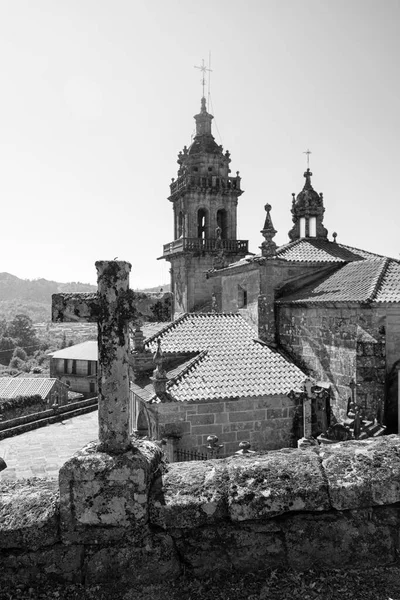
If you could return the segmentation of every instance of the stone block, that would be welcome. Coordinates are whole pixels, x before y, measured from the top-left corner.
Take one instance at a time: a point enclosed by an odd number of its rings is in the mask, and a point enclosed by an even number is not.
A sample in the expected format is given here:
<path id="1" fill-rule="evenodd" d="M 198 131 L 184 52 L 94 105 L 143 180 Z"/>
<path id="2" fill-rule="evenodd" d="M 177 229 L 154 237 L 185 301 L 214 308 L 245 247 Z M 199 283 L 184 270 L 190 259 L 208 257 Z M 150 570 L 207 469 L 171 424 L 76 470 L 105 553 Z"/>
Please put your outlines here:
<path id="1" fill-rule="evenodd" d="M 135 584 L 149 584 L 161 582 L 178 577 L 181 571 L 180 562 L 171 537 L 166 534 L 154 534 L 145 540 L 140 546 L 129 544 L 99 548 L 94 546 L 86 550 L 83 571 L 86 585 L 116 582 L 125 586 Z"/>
<path id="2" fill-rule="evenodd" d="M 228 414 L 226 413 L 218 413 L 216 414 L 215 415 L 215 423 L 218 424 L 222 423 L 224 424 L 228 423 Z"/>
<path id="3" fill-rule="evenodd" d="M 264 420 L 266 411 L 258 409 L 260 410 L 251 410 L 240 412 L 235 412 L 229 413 L 229 422 L 240 422 L 251 421 Z"/>
<path id="4" fill-rule="evenodd" d="M 259 520 L 294 511 L 321 511 L 330 509 L 327 485 L 320 464 L 320 460 L 317 453 L 311 450 L 303 451 L 287 449 L 263 455 L 253 456 L 250 462 L 247 457 L 229 461 L 227 465 L 228 475 L 228 500 L 229 514 L 232 521 L 240 521 Z"/>
<path id="5" fill-rule="evenodd" d="M 152 488 L 149 500 L 150 523 L 159 527 L 176 529 L 201 527 L 206 524 L 218 522 L 227 517 L 226 496 L 226 489 L 227 475 L 224 461 L 216 459 L 208 461 L 195 461 L 188 463 L 177 463 L 171 464 L 162 479 L 158 478 Z"/>
<path id="6" fill-rule="evenodd" d="M 63 465 L 59 473 L 61 530 L 62 539 L 67 543 L 85 543 L 98 544 L 115 542 L 126 538 L 139 540 L 143 537 L 148 518 L 147 504 L 148 500 L 148 491 L 154 475 L 162 460 L 162 453 L 159 447 L 152 442 L 135 440 L 131 448 L 122 454 L 113 455 L 97 452 L 95 443 L 91 443 Z"/>
<path id="7" fill-rule="evenodd" d="M 26 481 L 22 480 L 13 482 L 0 482 L 0 548 L 29 549 L 37 549 L 52 545 L 59 541 L 59 497 L 57 481 L 34 478 Z"/>
<path id="8" fill-rule="evenodd" d="M 366 511 L 349 511 L 344 513 L 330 512 L 332 513 L 309 515 L 305 514 L 295 515 L 282 526 L 287 550 L 287 565 L 297 570 L 304 570 L 315 567 L 322 568 L 336 568 L 346 565 L 364 568 L 392 562 L 395 558 L 396 552 L 394 540 L 391 534 L 391 528 L 387 525 L 382 524 Z"/>
<path id="9" fill-rule="evenodd" d="M 214 414 L 208 414 L 204 413 L 206 414 L 192 415 L 188 416 L 187 420 L 193 425 L 205 425 L 214 424 L 215 420 L 215 418 Z"/>
<path id="10" fill-rule="evenodd" d="M 12 581 L 21 584 L 33 584 L 53 580 L 74 583 L 82 583 L 82 564 L 84 552 L 84 548 L 80 545 L 76 545 L 67 547 L 59 543 L 50 547 L 22 552 L 18 550 L 14 552 L 8 552 L 0 551 L 0 561 L 1 565 L 0 574 L 0 590 L 4 589 L 2 584 L 6 584 Z"/>
<path id="11" fill-rule="evenodd" d="M 218 436 L 222 434 L 222 429 L 223 425 L 221 424 L 216 424 L 212 425 L 197 425 L 192 427 L 190 432 L 194 435 L 200 434 L 205 435 L 216 435 Z"/>
<path id="12" fill-rule="evenodd" d="M 197 414 L 210 413 L 223 413 L 225 410 L 225 403 L 223 402 L 219 402 L 217 403 L 211 403 L 197 404 Z"/>
<path id="13" fill-rule="evenodd" d="M 381 437 L 376 439 L 370 438 L 364 441 L 350 441 L 319 448 L 322 465 L 328 485 L 332 507 L 338 510 L 347 510 L 379 505 L 389 505 L 400 501 L 400 437 L 395 435 Z"/>
<path id="14" fill-rule="evenodd" d="M 191 425 L 189 421 L 175 421 L 170 423 L 160 424 L 159 427 L 159 433 L 160 437 L 167 436 L 183 437 L 185 434 L 189 434 L 191 430 Z"/>
<path id="15" fill-rule="evenodd" d="M 285 563 L 285 554 L 284 541 L 279 527 L 272 522 L 264 523 L 240 524 L 233 527 L 228 524 L 222 524 L 199 528 L 195 530 L 182 530 L 175 538 L 175 542 L 186 567 L 190 573 L 198 577 L 207 576 L 211 573 L 235 570 L 242 573 L 254 571 L 264 571 L 269 568 L 274 568 Z"/>

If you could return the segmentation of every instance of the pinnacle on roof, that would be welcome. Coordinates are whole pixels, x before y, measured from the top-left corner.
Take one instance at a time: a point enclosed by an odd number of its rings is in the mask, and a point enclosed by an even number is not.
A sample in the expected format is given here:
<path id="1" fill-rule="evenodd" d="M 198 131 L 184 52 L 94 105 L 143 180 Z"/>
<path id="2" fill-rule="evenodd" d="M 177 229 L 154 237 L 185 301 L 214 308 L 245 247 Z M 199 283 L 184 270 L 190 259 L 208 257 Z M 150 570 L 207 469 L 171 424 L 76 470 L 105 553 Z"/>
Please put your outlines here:
<path id="1" fill-rule="evenodd" d="M 277 248 L 276 244 L 273 240 L 273 238 L 277 232 L 274 228 L 270 214 L 271 209 L 271 205 L 267 203 L 264 208 L 267 214 L 265 220 L 264 227 L 261 231 L 264 239 L 260 247 L 261 251 L 263 257 L 271 257 L 276 255 Z"/>

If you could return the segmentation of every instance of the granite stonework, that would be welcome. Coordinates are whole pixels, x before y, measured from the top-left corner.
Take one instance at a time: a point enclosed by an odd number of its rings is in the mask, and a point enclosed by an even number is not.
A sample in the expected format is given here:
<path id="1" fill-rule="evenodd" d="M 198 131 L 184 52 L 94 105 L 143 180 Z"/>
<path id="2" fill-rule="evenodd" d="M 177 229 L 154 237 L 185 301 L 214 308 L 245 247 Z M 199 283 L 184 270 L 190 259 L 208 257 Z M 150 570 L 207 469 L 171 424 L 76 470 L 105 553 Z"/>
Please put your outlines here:
<path id="1" fill-rule="evenodd" d="M 139 441 L 126 452 L 112 455 L 98 451 L 96 441 L 90 444 L 63 465 L 59 475 L 60 501 L 60 516 L 61 538 L 66 543 L 102 544 L 131 538 L 140 539 L 145 535 L 148 518 L 147 502 L 150 485 L 162 461 L 162 452 L 156 444 L 144 441 Z"/>
<path id="2" fill-rule="evenodd" d="M 41 480 L 2 484 L 0 498 L 0 584 L 11 579 L 25 583 L 49 579 L 89 583 L 115 581 L 128 586 L 174 578 L 184 571 L 206 576 L 233 569 L 241 572 L 262 571 L 280 566 L 304 570 L 313 567 L 347 568 L 361 565 L 365 568 L 394 561 L 399 550 L 400 530 L 400 437 L 393 435 L 372 440 L 344 442 L 331 447 L 316 447 L 306 450 L 284 449 L 263 454 L 243 455 L 222 459 L 166 465 L 156 443 L 134 440 L 127 453 L 112 456 L 97 452 L 90 445 L 66 463 L 60 474 L 60 501 L 53 482 Z"/>
<path id="3" fill-rule="evenodd" d="M 375 418 L 379 404 L 385 397 L 386 358 L 385 311 L 371 307 L 362 308 L 348 305 L 323 306 L 319 307 L 292 305 L 279 305 L 278 312 L 279 343 L 290 355 L 317 380 L 322 380 L 330 383 L 332 392 L 331 406 L 336 417 L 340 420 L 345 419 L 348 399 L 350 395 L 349 383 L 353 379 L 357 382 L 356 395 L 356 402 L 361 406 L 366 418 Z"/>

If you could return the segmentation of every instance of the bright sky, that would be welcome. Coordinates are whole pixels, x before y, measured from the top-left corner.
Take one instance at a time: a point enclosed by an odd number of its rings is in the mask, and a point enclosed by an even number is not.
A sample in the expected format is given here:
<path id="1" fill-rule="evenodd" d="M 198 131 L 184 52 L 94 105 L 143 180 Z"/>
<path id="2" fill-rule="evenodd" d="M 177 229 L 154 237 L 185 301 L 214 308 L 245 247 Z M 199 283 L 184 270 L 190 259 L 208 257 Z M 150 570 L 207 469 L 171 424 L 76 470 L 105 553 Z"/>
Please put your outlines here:
<path id="1" fill-rule="evenodd" d="M 172 206 L 168 200 L 170 179 L 177 176 L 177 152 L 190 143 L 201 96 L 200 72 L 193 68 L 212 53 L 211 99 L 215 138 L 231 152 L 232 175 L 239 169 L 245 192 L 239 200 L 238 239 L 250 239 L 250 250 L 258 253 L 265 214 L 264 203 L 270 202 L 278 245 L 288 242 L 287 232 L 291 227 L 291 192 L 299 192 L 303 186 L 307 147 L 312 151 L 310 162 L 315 190 L 324 192 L 326 228 L 337 233 L 340 242 L 398 258 L 400 253 L 399 228 L 400 109 L 400 0 L 77 0 L 2 0 L 0 7 L 0 190 L 1 206 L 0 269 L 21 277 L 96 283 L 95 260 L 119 258 L 132 262 L 131 287 L 142 287 L 169 282 L 169 262 L 156 260 L 165 244 L 173 239 Z"/>

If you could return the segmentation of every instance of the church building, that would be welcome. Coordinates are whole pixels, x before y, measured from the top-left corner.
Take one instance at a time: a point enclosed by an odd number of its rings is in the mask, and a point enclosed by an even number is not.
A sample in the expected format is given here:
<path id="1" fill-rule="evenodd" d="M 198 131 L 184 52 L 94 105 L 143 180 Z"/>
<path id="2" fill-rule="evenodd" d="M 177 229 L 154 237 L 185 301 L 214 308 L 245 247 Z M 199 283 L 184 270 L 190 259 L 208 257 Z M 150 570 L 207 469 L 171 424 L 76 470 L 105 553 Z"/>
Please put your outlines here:
<path id="1" fill-rule="evenodd" d="M 366 418 L 374 419 L 380 406 L 384 406 L 385 419 L 390 433 L 398 430 L 398 384 L 400 365 L 400 261 L 336 242 L 335 232 L 330 240 L 324 224 L 325 200 L 322 193 L 315 192 L 311 181 L 312 174 L 308 167 L 304 174 L 305 184 L 298 195 L 292 194 L 292 223 L 287 244 L 277 247 L 273 239 L 276 233 L 272 222 L 270 205 L 265 205 L 266 217 L 261 233 L 263 237 L 259 254 L 249 255 L 247 240 L 237 240 L 237 202 L 242 193 L 240 173 L 232 177 L 229 170 L 230 154 L 217 145 L 211 131 L 212 116 L 207 111 L 204 96 L 199 114 L 195 116 L 196 134 L 189 148 L 185 146 L 178 156 L 178 177 L 171 182 L 169 199 L 173 206 L 174 240 L 164 245 L 163 258 L 171 262 L 171 289 L 173 293 L 175 318 L 184 313 L 203 312 L 240 314 L 254 329 L 258 338 L 270 348 L 282 352 L 308 375 L 331 385 L 331 408 L 336 418 L 342 420 L 346 418 L 351 381 L 356 382 L 356 399 Z"/>

